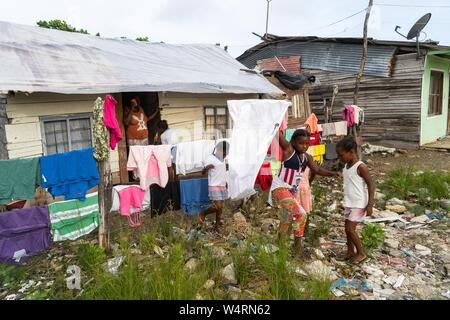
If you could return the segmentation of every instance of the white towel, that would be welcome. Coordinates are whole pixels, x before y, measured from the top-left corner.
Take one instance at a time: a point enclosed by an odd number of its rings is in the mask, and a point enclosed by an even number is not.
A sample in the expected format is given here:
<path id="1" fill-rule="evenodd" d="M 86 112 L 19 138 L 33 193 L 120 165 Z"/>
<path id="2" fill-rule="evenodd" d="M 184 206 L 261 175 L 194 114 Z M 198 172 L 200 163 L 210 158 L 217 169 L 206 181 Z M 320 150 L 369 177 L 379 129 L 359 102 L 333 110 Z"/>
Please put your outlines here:
<path id="1" fill-rule="evenodd" d="M 228 191 L 231 199 L 241 199 L 249 196 L 255 193 L 254 188 L 255 181 L 259 170 L 265 158 L 270 144 L 275 136 L 278 132 L 287 110 L 291 103 L 287 101 L 262 99 L 254 99 L 249 100 L 232 100 L 228 101 L 229 112 L 234 124 L 230 141 L 230 149 L 228 157 L 229 161 L 229 168 Z"/>
<path id="2" fill-rule="evenodd" d="M 212 154 L 214 150 L 215 146 L 215 140 L 198 140 L 196 141 L 177 143 L 176 164 L 176 168 L 177 174 L 187 174 L 201 171 L 205 166 L 205 162 L 208 156 Z"/>

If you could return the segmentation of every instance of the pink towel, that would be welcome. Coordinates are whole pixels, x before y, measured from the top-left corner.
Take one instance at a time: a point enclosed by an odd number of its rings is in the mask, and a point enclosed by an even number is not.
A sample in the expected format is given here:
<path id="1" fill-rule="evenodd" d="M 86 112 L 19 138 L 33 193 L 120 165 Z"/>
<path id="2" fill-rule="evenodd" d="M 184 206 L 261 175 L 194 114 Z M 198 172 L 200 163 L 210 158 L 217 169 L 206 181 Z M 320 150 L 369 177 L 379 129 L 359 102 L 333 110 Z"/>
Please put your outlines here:
<path id="1" fill-rule="evenodd" d="M 105 96 L 104 109 L 104 122 L 105 126 L 109 129 L 110 135 L 110 147 L 113 151 L 116 146 L 122 139 L 122 133 L 120 127 L 116 118 L 115 110 L 115 106 L 118 102 L 110 95 Z"/>
<path id="2" fill-rule="evenodd" d="M 142 206 L 145 195 L 145 191 L 138 186 L 131 186 L 124 189 L 119 192 L 120 206 L 120 214 L 127 217 L 130 226 L 134 228 L 141 226 L 141 219 L 139 211 L 134 213 L 134 219 L 132 219 L 130 212 L 132 207 L 139 210 Z"/>
<path id="3" fill-rule="evenodd" d="M 124 189 L 119 192 L 120 204 L 120 214 L 124 216 L 130 216 L 130 210 L 132 206 L 136 209 L 141 209 L 145 194 L 145 191 L 138 186 L 131 186 Z"/>

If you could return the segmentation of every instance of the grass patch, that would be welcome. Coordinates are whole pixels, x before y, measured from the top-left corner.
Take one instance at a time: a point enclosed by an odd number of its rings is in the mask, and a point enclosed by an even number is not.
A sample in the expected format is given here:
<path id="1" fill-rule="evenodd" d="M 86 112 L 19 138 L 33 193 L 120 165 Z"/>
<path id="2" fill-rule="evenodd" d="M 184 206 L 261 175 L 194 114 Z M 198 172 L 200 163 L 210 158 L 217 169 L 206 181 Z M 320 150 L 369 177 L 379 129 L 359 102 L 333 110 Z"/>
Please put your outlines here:
<path id="1" fill-rule="evenodd" d="M 333 299 L 330 289 L 332 281 L 328 279 L 322 279 L 312 278 L 306 280 L 303 285 L 304 289 L 303 298 L 313 300 L 329 300 Z"/>
<path id="2" fill-rule="evenodd" d="M 410 194 L 414 194 L 418 197 L 418 202 L 422 205 L 430 204 L 429 200 L 445 198 L 449 198 L 450 194 L 449 188 L 450 182 L 450 173 L 443 171 L 436 171 L 426 170 L 422 172 L 418 172 L 411 167 L 394 169 L 388 173 L 385 181 L 380 186 L 381 190 L 390 198 L 396 197 L 402 199 L 408 199 Z"/>
<path id="3" fill-rule="evenodd" d="M 289 266 L 290 252 L 288 242 L 284 240 L 279 240 L 278 245 L 279 249 L 275 252 L 265 251 L 263 246 L 271 244 L 262 242 L 255 255 L 255 260 L 257 267 L 261 269 L 268 282 L 268 290 L 262 294 L 264 299 L 289 300 L 299 299 L 302 295 L 298 277 L 295 273 Z"/>
<path id="4" fill-rule="evenodd" d="M 20 266 L 2 263 L 0 263 L 0 286 L 6 286 L 10 288 L 17 289 L 22 281 L 26 280 L 27 276 L 27 271 L 25 266 Z"/>
<path id="5" fill-rule="evenodd" d="M 105 249 L 101 248 L 96 245 L 88 243 L 90 244 L 80 246 L 77 253 L 79 263 L 82 270 L 90 274 L 94 274 L 98 272 L 102 268 L 102 264 L 106 262 L 106 258 Z"/>
<path id="6" fill-rule="evenodd" d="M 385 233 L 382 227 L 378 224 L 373 224 L 370 223 L 366 224 L 361 232 L 361 241 L 364 248 L 367 253 L 369 254 L 374 250 L 381 246 L 381 245 L 384 241 L 385 237 Z"/>

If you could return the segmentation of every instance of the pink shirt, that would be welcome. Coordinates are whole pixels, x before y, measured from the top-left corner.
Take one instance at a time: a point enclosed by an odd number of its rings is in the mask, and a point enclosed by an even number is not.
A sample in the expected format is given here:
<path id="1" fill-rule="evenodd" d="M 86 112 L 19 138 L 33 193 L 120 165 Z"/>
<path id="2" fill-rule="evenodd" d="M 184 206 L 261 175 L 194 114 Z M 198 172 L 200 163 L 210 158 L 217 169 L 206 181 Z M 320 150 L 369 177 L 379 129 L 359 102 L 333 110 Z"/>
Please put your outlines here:
<path id="1" fill-rule="evenodd" d="M 105 96 L 104 109 L 104 122 L 105 126 L 109 129 L 110 135 L 110 149 L 114 150 L 118 142 L 122 141 L 122 133 L 116 117 L 115 110 L 115 106 L 118 102 L 110 95 Z"/>
<path id="2" fill-rule="evenodd" d="M 171 145 L 151 145 L 149 146 L 131 146 L 127 164 L 127 170 L 131 171 L 131 170 L 135 171 L 140 179 L 140 186 L 143 190 L 147 190 L 152 184 L 156 183 L 163 188 L 167 185 L 168 179 L 168 167 L 171 167 L 172 163 L 171 156 Z"/>
<path id="3" fill-rule="evenodd" d="M 353 126 L 355 123 L 355 111 L 353 105 L 346 105 L 344 110 L 342 114 L 342 118 L 345 120 L 347 120 L 347 126 Z"/>
<path id="4" fill-rule="evenodd" d="M 140 209 L 142 206 L 145 194 L 145 191 L 138 186 L 131 186 L 120 191 L 119 190 L 120 206 L 120 214 L 124 216 L 130 216 L 130 212 L 132 207 L 135 209 Z"/>

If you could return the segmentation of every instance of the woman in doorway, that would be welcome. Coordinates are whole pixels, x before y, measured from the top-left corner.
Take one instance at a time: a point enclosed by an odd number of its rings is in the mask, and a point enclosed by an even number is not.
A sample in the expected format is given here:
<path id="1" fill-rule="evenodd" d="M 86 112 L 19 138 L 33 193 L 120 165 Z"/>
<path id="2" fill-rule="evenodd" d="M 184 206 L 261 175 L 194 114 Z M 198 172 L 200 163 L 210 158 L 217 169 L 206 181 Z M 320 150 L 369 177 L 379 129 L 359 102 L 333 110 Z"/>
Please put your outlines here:
<path id="1" fill-rule="evenodd" d="M 159 108 L 148 118 L 140 104 L 140 100 L 137 96 L 130 101 L 131 106 L 127 107 L 124 114 L 124 123 L 126 127 L 127 125 L 126 134 L 127 142 L 129 146 L 142 145 L 148 145 L 148 133 L 147 122 L 153 120 L 157 116 L 159 112 Z"/>

